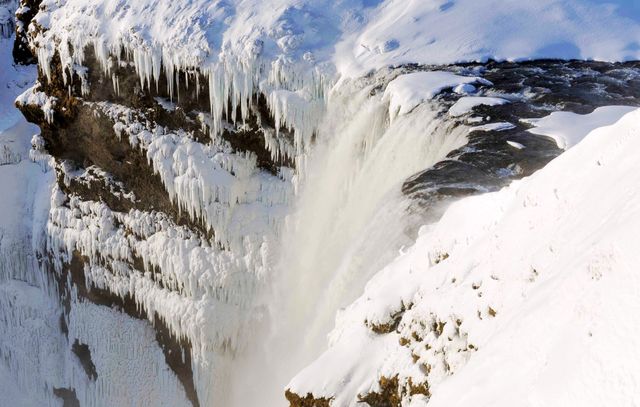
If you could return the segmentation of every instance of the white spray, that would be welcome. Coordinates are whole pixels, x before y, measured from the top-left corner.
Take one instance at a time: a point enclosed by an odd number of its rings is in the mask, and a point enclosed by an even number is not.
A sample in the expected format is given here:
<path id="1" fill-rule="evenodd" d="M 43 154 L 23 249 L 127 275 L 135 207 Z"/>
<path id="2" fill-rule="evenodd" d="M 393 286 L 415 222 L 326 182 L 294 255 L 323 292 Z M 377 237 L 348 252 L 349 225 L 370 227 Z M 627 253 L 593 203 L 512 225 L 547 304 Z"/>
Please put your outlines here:
<path id="1" fill-rule="evenodd" d="M 271 319 L 267 327 L 256 327 L 251 348 L 236 364 L 232 406 L 285 406 L 284 388 L 293 375 L 316 357 L 326 346 L 326 337 L 332 327 L 336 312 L 357 297 L 370 277 L 397 254 L 403 245 L 410 244 L 412 237 L 411 228 L 420 222 L 407 210 L 408 202 L 401 192 L 402 182 L 409 176 L 439 161 L 450 151 L 465 143 L 464 129 L 451 129 L 439 116 L 436 103 L 425 103 L 413 111 L 390 122 L 388 101 L 379 93 L 371 95 L 375 85 L 362 80 L 357 82 L 345 82 L 335 88 L 329 101 L 327 113 L 306 167 L 302 171 L 300 187 L 294 215 L 289 219 L 282 241 L 281 258 L 270 281 L 270 291 L 264 301 Z"/>

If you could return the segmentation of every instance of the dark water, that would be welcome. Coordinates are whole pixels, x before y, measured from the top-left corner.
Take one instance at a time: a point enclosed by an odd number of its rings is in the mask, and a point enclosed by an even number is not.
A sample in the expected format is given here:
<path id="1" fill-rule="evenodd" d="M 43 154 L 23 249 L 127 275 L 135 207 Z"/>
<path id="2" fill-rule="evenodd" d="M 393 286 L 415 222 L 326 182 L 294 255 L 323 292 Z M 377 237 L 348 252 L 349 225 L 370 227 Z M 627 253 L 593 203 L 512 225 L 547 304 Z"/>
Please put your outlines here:
<path id="1" fill-rule="evenodd" d="M 508 122 L 514 125 L 513 129 L 498 131 L 475 131 L 470 133 L 468 143 L 464 146 L 449 153 L 446 159 L 409 178 L 403 185 L 403 192 L 414 198 L 419 207 L 430 206 L 433 202 L 446 198 L 496 190 L 506 185 L 513 180 L 528 176 L 562 153 L 553 140 L 547 137 L 535 135 L 526 131 L 531 127 L 520 119 L 544 117 L 555 111 L 568 111 L 585 115 L 602 106 L 613 105 L 640 106 L 640 61 L 619 64 L 581 61 L 536 61 L 523 63 L 491 63 L 484 65 L 467 65 L 447 68 L 482 76 L 494 84 L 483 89 L 488 95 L 509 99 L 511 103 L 498 106 L 477 106 L 469 116 L 454 119 L 472 126 L 491 123 Z M 454 103 L 460 96 L 450 91 L 439 96 L 439 100 L 446 105 Z M 483 122 L 477 124 L 467 122 L 471 116 L 486 118 Z M 507 140 L 523 144 L 525 148 L 519 150 L 508 145 Z"/>

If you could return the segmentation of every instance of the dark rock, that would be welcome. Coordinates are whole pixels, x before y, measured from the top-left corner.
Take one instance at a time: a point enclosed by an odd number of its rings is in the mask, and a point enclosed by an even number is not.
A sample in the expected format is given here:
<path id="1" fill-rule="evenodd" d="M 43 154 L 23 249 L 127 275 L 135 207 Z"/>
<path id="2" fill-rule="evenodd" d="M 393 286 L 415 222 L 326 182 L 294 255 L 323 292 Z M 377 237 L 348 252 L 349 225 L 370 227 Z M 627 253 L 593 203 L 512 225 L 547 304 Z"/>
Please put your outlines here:
<path id="1" fill-rule="evenodd" d="M 29 46 L 29 41 L 27 37 L 28 28 L 39 9 L 42 0 L 20 0 L 19 6 L 21 10 L 27 10 L 22 13 L 16 13 L 16 36 L 13 49 L 13 57 L 16 64 L 28 65 L 37 63 L 37 59 Z"/>
<path id="2" fill-rule="evenodd" d="M 55 396 L 63 400 L 63 407 L 81 407 L 75 391 L 75 389 L 61 388 L 54 388 L 53 391 Z"/>
<path id="3" fill-rule="evenodd" d="M 95 381 L 98 376 L 95 366 L 91 358 L 91 352 L 89 346 L 85 344 L 82 344 L 76 339 L 73 344 L 72 349 L 73 353 L 77 356 L 85 372 L 90 379 Z"/>

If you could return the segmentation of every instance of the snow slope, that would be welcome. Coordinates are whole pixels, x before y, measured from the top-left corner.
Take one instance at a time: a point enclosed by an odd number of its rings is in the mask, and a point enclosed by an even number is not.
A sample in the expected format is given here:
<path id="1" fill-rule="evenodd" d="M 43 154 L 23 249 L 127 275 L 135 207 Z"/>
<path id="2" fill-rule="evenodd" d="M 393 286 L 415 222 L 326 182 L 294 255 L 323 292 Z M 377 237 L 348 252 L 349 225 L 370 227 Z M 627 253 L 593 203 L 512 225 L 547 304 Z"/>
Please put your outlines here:
<path id="1" fill-rule="evenodd" d="M 429 406 L 568 406 L 637 406 L 640 380 L 640 343 L 634 331 L 640 322 L 638 295 L 640 285 L 635 266 L 640 243 L 635 236 L 640 227 L 639 163 L 632 152 L 640 149 L 640 110 L 635 110 L 610 126 L 599 128 L 537 173 L 498 192 L 467 198 L 452 204 L 438 224 L 424 227 L 415 245 L 378 273 L 368 284 L 362 297 L 338 315 L 329 350 L 288 384 L 297 393 L 332 398 L 335 406 L 356 405 L 357 395 L 379 390 L 378 378 L 399 375 L 400 387 L 426 382 L 432 395 Z M 427 399 L 421 395 L 409 396 L 407 390 L 402 405 L 424 406 Z M 398 327 L 387 333 L 375 333 L 372 327 L 391 322 L 398 317 Z"/>
<path id="2" fill-rule="evenodd" d="M 348 37 L 338 45 L 336 58 L 339 71 L 355 75 L 391 64 L 421 63 L 426 64 L 445 64 L 468 61 L 505 60 L 520 60 L 546 58 L 611 60 L 638 59 L 640 51 L 640 6 L 636 0 L 538 0 L 534 1 L 502 0 L 391 0 L 381 2 L 363 29 Z"/>

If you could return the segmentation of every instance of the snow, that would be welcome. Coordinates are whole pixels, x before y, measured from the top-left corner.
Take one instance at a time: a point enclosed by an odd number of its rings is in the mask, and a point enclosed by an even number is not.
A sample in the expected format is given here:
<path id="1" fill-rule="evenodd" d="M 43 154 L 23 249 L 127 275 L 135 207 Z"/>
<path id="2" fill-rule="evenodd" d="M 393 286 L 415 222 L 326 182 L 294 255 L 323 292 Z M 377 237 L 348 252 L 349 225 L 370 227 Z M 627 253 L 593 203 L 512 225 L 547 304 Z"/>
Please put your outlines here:
<path id="1" fill-rule="evenodd" d="M 159 97 L 154 98 L 154 100 L 165 110 L 169 112 L 171 112 L 175 111 L 177 107 L 175 103 L 171 102 L 172 101 Z"/>
<path id="2" fill-rule="evenodd" d="M 460 84 L 454 88 L 454 92 L 458 94 L 470 94 L 474 93 L 478 90 L 477 89 L 474 85 L 470 84 Z"/>
<path id="3" fill-rule="evenodd" d="M 523 149 L 526 147 L 522 144 L 514 141 L 508 140 L 507 143 L 510 146 L 519 150 Z"/>
<path id="4" fill-rule="evenodd" d="M 49 96 L 43 92 L 38 90 L 41 86 L 37 81 L 35 85 L 18 96 L 15 101 L 16 104 L 24 106 L 35 106 L 42 110 L 45 120 L 49 123 L 53 123 L 54 110 L 57 103 L 57 98 Z"/>
<path id="5" fill-rule="evenodd" d="M 629 152 L 639 149 L 640 110 L 627 115 L 613 126 L 594 131 L 582 142 L 551 164 L 519 191 L 518 197 L 537 205 L 519 212 L 514 209 L 506 214 L 510 225 L 522 225 L 514 232 L 524 233 L 516 247 L 526 247 L 527 242 L 538 241 L 529 257 L 534 260 L 543 281 L 539 288 L 528 293 L 526 303 L 520 308 L 508 307 L 499 327 L 499 334 L 487 342 L 485 354 L 471 361 L 462 373 L 444 385 L 431 401 L 434 406 L 490 405 L 502 406 L 518 400 L 526 405 L 572 405 L 595 406 L 609 403 L 622 406 L 631 406 L 637 402 L 637 365 L 640 361 L 634 328 L 639 322 L 636 314 L 638 282 L 633 271 L 638 248 L 634 234 L 638 227 L 638 196 L 628 188 L 638 184 L 637 162 Z M 458 389 L 462 381 L 468 381 L 463 398 Z M 523 232 L 527 225 L 538 225 L 529 233 Z M 507 222 L 498 232 L 506 233 Z"/>
<path id="6" fill-rule="evenodd" d="M 640 24 L 640 7 L 636 0 L 543 0 L 531 1 L 509 0 L 429 0 L 419 1 L 389 0 L 380 2 L 362 28 L 344 37 L 338 45 L 335 58 L 338 71 L 355 76 L 390 65 L 412 64 L 447 64 L 459 62 L 498 60 L 526 60 L 543 58 L 613 60 L 640 60 Z M 381 47 L 391 43 L 396 47 Z"/>
<path id="7" fill-rule="evenodd" d="M 385 89 L 385 98 L 389 100 L 389 115 L 392 120 L 398 116 L 407 114 L 424 101 L 431 99 L 444 90 L 454 88 L 459 90 L 461 85 L 469 85 L 473 83 L 478 83 L 486 85 L 491 85 L 487 81 L 479 77 L 461 76 L 449 72 L 439 71 L 431 71 L 429 72 L 417 72 L 402 75 L 390 82 Z"/>
<path id="8" fill-rule="evenodd" d="M 464 96 L 457 100 L 455 104 L 449 109 L 449 115 L 455 117 L 462 116 L 466 114 L 471 112 L 475 107 L 483 105 L 492 106 L 502 105 L 510 102 L 506 99 L 495 97 L 473 96 Z"/>
<path id="9" fill-rule="evenodd" d="M 640 248 L 634 236 L 639 227 L 640 196 L 635 192 L 640 181 L 637 158 L 628 152 L 640 149 L 640 110 L 634 110 L 612 125 L 591 131 L 581 142 L 529 178 L 516 182 L 501 191 L 463 199 L 451 205 L 439 222 L 423 227 L 417 242 L 372 278 L 362 296 L 338 315 L 328 350 L 292 380 L 288 388 L 299 393 L 333 398 L 333 406 L 357 405 L 357 395 L 378 389 L 378 377 L 399 375 L 400 386 L 428 381 L 432 406 L 561 406 L 565 405 L 600 406 L 606 403 L 630 407 L 637 403 L 638 386 L 639 340 L 634 330 L 640 322 L 637 293 L 640 288 L 634 266 Z M 375 334 L 366 324 L 387 322 L 400 310 L 399 328 L 387 334 Z M 425 405 L 423 396 L 404 396 L 403 405 Z M 403 303 L 409 310 L 400 311 Z"/>
<path id="10" fill-rule="evenodd" d="M 516 127 L 514 124 L 506 122 L 498 122 L 496 123 L 491 123 L 483 125 L 478 126 L 474 126 L 469 129 L 469 132 L 480 131 L 484 132 L 497 131 L 504 131 L 512 129 Z"/>
<path id="11" fill-rule="evenodd" d="M 606 106 L 595 109 L 591 114 L 581 115 L 570 112 L 554 112 L 547 116 L 541 119 L 529 119 L 524 121 L 534 126 L 529 132 L 539 135 L 547 136 L 553 138 L 560 149 L 568 149 L 579 143 L 582 138 L 592 130 L 596 128 L 610 125 L 618 121 L 621 117 L 635 109 L 634 107 L 626 106 Z"/>

